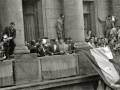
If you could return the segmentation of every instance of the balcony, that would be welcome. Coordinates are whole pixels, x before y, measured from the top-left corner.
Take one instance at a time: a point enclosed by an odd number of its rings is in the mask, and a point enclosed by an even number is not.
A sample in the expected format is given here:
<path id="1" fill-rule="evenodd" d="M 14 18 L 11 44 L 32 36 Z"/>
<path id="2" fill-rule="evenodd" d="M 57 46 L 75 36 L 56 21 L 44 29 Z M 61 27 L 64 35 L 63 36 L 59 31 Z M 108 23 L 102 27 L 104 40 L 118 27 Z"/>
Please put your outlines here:
<path id="1" fill-rule="evenodd" d="M 18 56 L 13 60 L 5 60 L 7 61 L 0 62 L 0 90 L 2 89 L 7 90 L 22 90 L 35 87 L 33 88 L 36 88 L 34 90 L 40 89 L 44 90 L 42 89 L 52 88 L 60 86 L 75 84 L 81 83 L 92 82 L 96 81 L 100 79 L 99 75 L 97 73 L 91 65 L 87 59 L 88 59 L 82 51 L 78 51 L 79 54 L 61 55 L 49 56 L 37 58 L 36 55 L 37 54 L 26 54 Z M 34 89 L 30 89 L 32 90 Z"/>

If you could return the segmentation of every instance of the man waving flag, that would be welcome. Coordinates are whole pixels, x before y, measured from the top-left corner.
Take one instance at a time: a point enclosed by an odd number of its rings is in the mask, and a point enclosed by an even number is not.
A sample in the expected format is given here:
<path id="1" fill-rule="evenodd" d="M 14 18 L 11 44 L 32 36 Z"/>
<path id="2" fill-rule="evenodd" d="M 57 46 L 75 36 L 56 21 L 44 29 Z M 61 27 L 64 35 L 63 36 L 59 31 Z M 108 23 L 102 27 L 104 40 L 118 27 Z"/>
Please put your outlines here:
<path id="1" fill-rule="evenodd" d="M 108 48 L 110 47 L 104 47 L 102 48 L 96 48 L 88 50 L 84 50 L 84 52 L 89 59 L 88 59 L 94 68 L 98 73 L 106 84 L 111 88 L 117 90 L 118 90 L 119 87 L 120 89 L 120 85 L 119 83 L 120 79 L 119 72 L 119 67 L 112 63 L 113 60 L 114 62 L 114 58 L 110 49 Z"/>

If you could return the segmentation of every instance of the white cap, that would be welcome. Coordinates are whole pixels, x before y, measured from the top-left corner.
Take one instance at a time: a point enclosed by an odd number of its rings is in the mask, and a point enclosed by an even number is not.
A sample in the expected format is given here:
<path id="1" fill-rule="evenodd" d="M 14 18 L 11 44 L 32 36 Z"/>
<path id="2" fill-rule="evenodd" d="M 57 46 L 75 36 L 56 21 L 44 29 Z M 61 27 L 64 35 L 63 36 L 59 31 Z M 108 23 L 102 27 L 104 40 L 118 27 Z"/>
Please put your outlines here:
<path id="1" fill-rule="evenodd" d="M 42 43 L 45 44 L 46 44 L 47 40 L 46 42 L 46 39 L 42 39 Z"/>
<path id="2" fill-rule="evenodd" d="M 4 38 L 8 38 L 8 36 L 6 34 L 2 37 Z"/>

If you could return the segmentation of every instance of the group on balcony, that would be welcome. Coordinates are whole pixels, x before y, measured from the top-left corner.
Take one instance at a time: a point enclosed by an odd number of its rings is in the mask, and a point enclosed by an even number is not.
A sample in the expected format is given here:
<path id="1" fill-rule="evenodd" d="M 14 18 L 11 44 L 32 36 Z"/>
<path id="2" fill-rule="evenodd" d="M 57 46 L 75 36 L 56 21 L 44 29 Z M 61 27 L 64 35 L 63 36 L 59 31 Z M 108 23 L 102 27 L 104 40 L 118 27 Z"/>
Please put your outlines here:
<path id="1" fill-rule="evenodd" d="M 39 57 L 51 55 L 59 55 L 70 54 L 74 53 L 74 44 L 71 38 L 67 38 L 64 40 L 61 38 L 57 39 L 53 39 L 43 38 L 45 39 L 37 40 L 38 41 L 32 40 L 30 44 L 27 44 L 28 49 L 29 47 L 30 53 L 37 53 L 38 58 Z"/>

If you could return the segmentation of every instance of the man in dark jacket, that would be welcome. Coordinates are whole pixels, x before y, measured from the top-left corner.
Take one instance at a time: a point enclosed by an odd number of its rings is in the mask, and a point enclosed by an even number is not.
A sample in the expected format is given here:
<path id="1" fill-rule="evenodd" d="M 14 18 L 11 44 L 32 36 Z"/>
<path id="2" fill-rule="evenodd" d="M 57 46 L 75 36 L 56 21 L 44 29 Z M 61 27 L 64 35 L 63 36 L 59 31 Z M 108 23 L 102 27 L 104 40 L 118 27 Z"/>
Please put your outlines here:
<path id="1" fill-rule="evenodd" d="M 60 51 L 59 52 L 59 47 L 56 43 L 54 39 L 51 39 L 51 44 L 49 48 L 50 48 L 50 52 L 54 54 L 54 55 L 58 55 Z"/>
<path id="2" fill-rule="evenodd" d="M 14 40 L 16 36 L 16 29 L 14 28 L 15 24 L 14 22 L 11 22 L 9 27 L 8 25 L 3 32 L 3 35 L 1 36 L 7 35 L 8 37 L 9 45 L 9 49 L 7 53 L 9 52 L 9 55 L 12 55 L 14 51 L 16 45 L 14 41 Z M 3 39 L 2 38 L 2 40 L 3 40 Z"/>
<path id="3" fill-rule="evenodd" d="M 38 45 L 37 46 L 37 53 L 38 57 L 49 56 L 47 55 L 52 55 L 54 54 L 50 52 L 50 49 L 47 43 L 46 44 L 47 40 L 46 39 L 42 39 L 41 43 Z"/>

